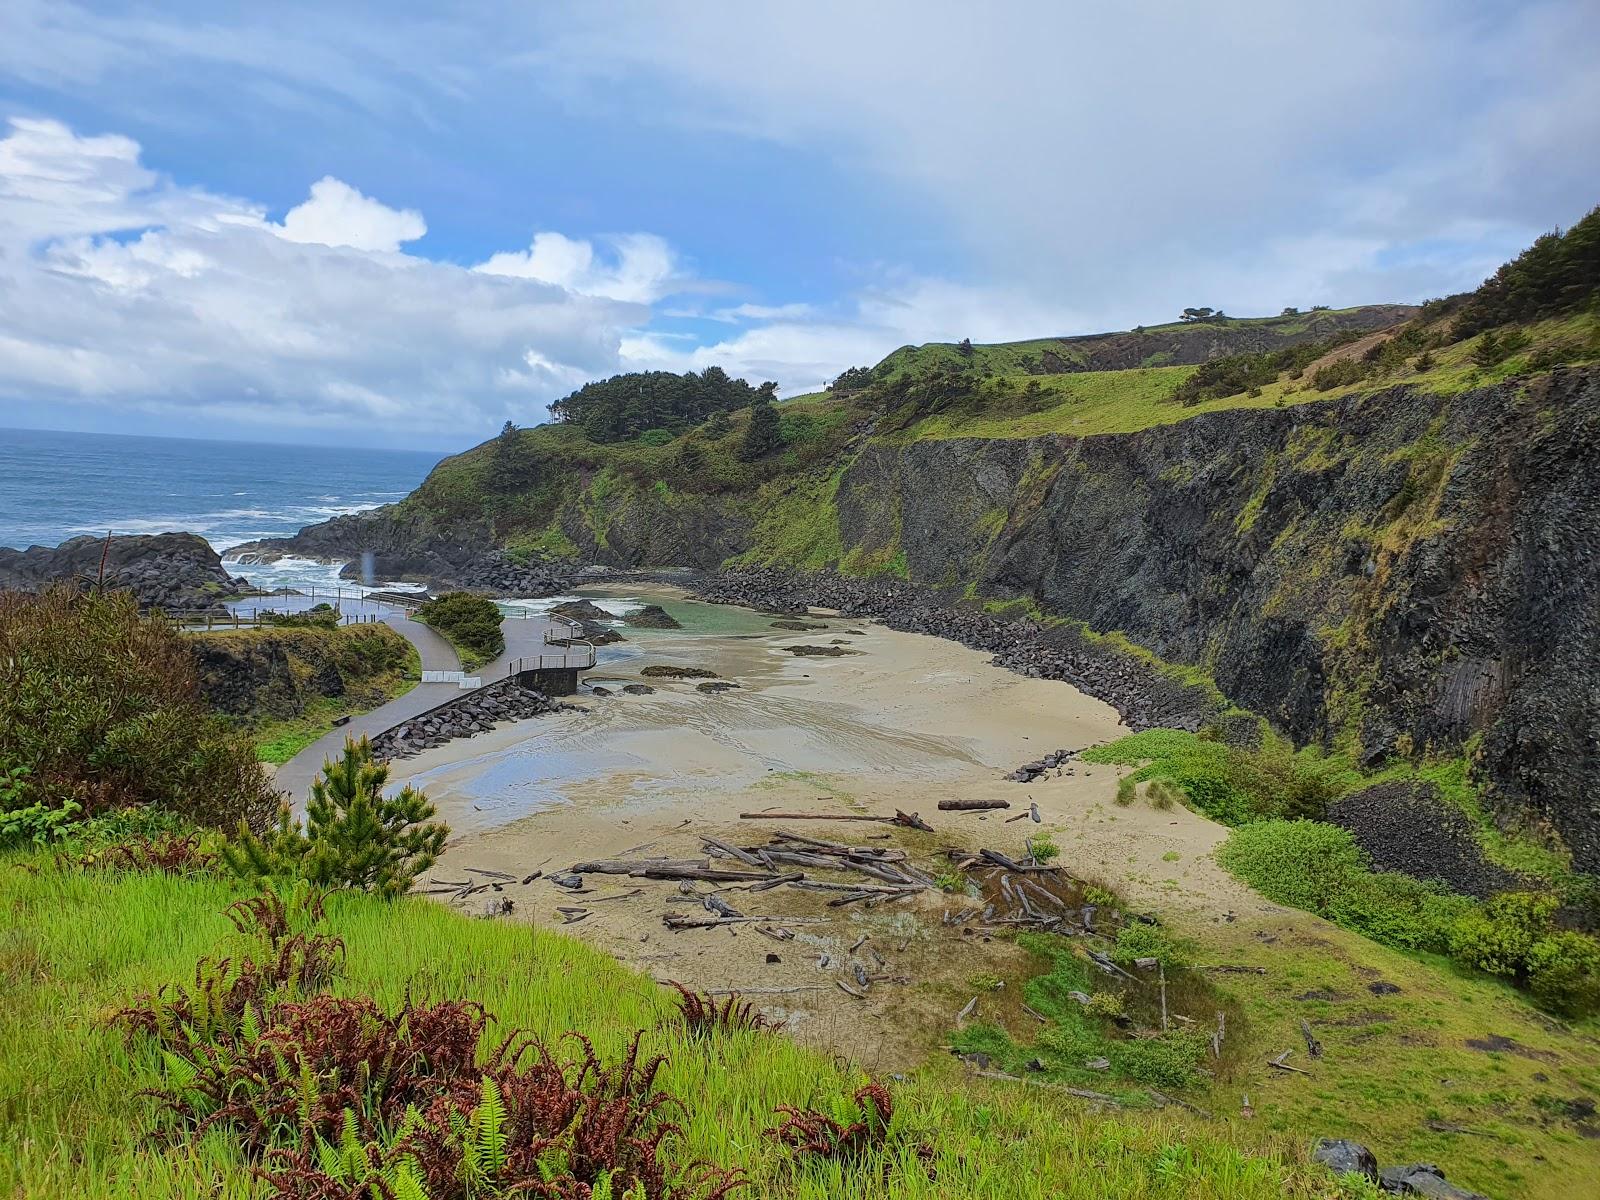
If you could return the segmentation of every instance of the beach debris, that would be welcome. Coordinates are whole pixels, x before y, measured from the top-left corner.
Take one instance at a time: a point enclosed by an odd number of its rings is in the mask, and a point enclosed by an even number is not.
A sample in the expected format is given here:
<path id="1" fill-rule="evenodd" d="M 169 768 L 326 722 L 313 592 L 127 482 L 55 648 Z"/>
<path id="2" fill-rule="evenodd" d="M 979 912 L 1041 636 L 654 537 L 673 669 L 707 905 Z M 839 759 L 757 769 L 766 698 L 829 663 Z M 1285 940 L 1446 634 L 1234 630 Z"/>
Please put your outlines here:
<path id="1" fill-rule="evenodd" d="M 858 999 L 865 999 L 867 994 L 854 988 L 842 980 L 835 980 L 835 985 L 848 994 Z"/>
<path id="2" fill-rule="evenodd" d="M 663 915 L 663 923 L 669 930 L 678 931 L 690 929 L 709 928 L 726 925 L 761 922 L 782 922 L 786 924 L 807 924 L 823 922 L 826 918 L 819 917 L 753 916 L 725 917 L 721 916 L 697 917 L 669 913 Z"/>
<path id="3" fill-rule="evenodd" d="M 1309 1076 L 1310 1072 L 1288 1064 L 1287 1060 L 1293 1053 L 1292 1049 L 1281 1052 L 1277 1057 L 1267 1059 L 1268 1065 L 1282 1071 Z"/>
<path id="4" fill-rule="evenodd" d="M 1299 1023 L 1306 1046 L 1308 1055 L 1313 1059 L 1318 1059 L 1322 1057 L 1323 1051 L 1322 1043 L 1314 1037 L 1309 1022 L 1302 1018 Z"/>
<path id="5" fill-rule="evenodd" d="M 761 819 L 862 821 L 897 824 L 928 832 L 933 832 L 932 826 L 927 825 L 916 812 L 908 814 L 897 809 L 893 816 L 872 815 L 868 814 L 778 811 L 744 812 L 739 814 L 740 819 L 752 820 Z"/>
<path id="6" fill-rule="evenodd" d="M 1010 809 L 1010 802 L 1002 799 L 950 799 L 938 801 L 937 808 L 941 811 L 979 811 L 1005 809 Z"/>
<path id="7" fill-rule="evenodd" d="M 729 904 L 718 895 L 712 894 L 703 897 L 703 904 L 706 910 L 724 917 L 736 917 L 744 915 Z"/>
<path id="8" fill-rule="evenodd" d="M 978 997 L 975 994 L 969 1001 L 956 1015 L 955 1019 L 958 1026 L 960 1026 L 968 1019 L 973 1016 L 976 1010 L 978 1001 Z"/>

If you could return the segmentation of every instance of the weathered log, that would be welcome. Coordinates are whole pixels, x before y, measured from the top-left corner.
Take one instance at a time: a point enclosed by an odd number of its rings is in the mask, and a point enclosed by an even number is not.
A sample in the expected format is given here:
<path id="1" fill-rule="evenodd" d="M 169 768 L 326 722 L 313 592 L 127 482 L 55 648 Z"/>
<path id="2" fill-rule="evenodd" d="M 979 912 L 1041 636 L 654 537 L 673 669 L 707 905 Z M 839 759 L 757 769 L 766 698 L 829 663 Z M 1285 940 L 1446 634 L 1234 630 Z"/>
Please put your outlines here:
<path id="1" fill-rule="evenodd" d="M 670 860 L 664 859 L 644 859 L 642 860 L 604 860 L 574 864 L 570 871 L 577 874 L 599 873 L 628 875 L 638 873 L 647 868 L 654 867 L 674 867 L 688 869 L 702 869 L 710 867 L 709 859 Z"/>
<path id="2" fill-rule="evenodd" d="M 706 928 L 739 923 L 768 922 L 781 922 L 786 924 L 807 923 L 817 923 L 826 919 L 818 917 L 754 916 L 724 917 L 704 917 L 682 916 L 670 913 L 663 916 L 663 924 L 673 931 L 689 929 Z"/>
<path id="3" fill-rule="evenodd" d="M 673 864 L 648 865 L 642 869 L 631 872 L 633 876 L 654 879 L 696 880 L 714 882 L 759 882 L 772 880 L 772 876 L 767 873 L 717 869 L 706 866 L 698 867 L 685 867 Z"/>
<path id="4" fill-rule="evenodd" d="M 1005 809 L 1010 809 L 1010 802 L 1002 799 L 949 799 L 939 801 L 937 806 L 940 811 L 979 811 Z"/>
<path id="5" fill-rule="evenodd" d="M 850 883 L 834 883 L 803 878 L 788 881 L 789 885 L 803 890 L 820 891 L 861 892 L 891 896 L 913 893 L 924 889 L 916 885 L 901 885 Z"/>
<path id="6" fill-rule="evenodd" d="M 720 851 L 724 854 L 752 867 L 759 867 L 763 865 L 755 855 L 734 845 L 709 836 L 703 836 L 701 840 L 706 846 Z"/>
<path id="7" fill-rule="evenodd" d="M 778 875 L 749 886 L 749 891 L 753 893 L 762 892 L 786 883 L 797 883 L 805 879 L 804 872 L 793 872 L 785 874 Z"/>

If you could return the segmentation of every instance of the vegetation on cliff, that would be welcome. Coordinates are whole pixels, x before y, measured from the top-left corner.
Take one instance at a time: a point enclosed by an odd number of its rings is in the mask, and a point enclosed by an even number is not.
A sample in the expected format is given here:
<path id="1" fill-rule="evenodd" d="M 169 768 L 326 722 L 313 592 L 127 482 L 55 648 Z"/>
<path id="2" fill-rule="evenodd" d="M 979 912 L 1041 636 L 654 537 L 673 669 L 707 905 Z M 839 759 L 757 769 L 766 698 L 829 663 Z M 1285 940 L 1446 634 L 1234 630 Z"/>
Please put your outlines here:
<path id="1" fill-rule="evenodd" d="M 284 763 L 331 728 L 338 717 L 362 713 L 405 693 L 420 680 L 420 660 L 410 642 L 384 623 L 333 626 L 314 620 L 265 629 L 218 630 L 186 635 L 198 664 L 201 695 L 207 705 L 250 733 L 262 762 Z"/>
<path id="2" fill-rule="evenodd" d="M 585 385 L 551 405 L 551 414 L 556 421 L 578 425 L 589 440 L 603 444 L 651 434 L 651 440 L 665 440 L 718 414 L 724 414 L 775 398 L 776 385 L 769 382 L 754 388 L 744 380 L 729 377 L 721 367 L 712 366 L 699 373 L 674 374 L 660 371 L 628 373 Z"/>

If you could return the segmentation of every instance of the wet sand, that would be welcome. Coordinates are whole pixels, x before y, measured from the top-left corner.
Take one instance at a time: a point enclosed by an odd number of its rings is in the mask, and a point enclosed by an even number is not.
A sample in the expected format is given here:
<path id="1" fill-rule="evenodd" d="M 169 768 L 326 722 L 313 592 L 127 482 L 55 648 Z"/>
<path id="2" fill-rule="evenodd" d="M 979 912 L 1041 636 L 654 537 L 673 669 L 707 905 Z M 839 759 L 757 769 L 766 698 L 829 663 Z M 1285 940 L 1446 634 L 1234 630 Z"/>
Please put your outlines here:
<path id="1" fill-rule="evenodd" d="M 928 835 L 874 823 L 809 821 L 792 827 L 811 836 L 906 847 L 923 869 L 936 871 L 939 847 L 987 845 L 1020 856 L 1026 838 L 1048 830 L 1062 850 L 1060 863 L 1076 875 L 1112 885 L 1131 901 L 1193 924 L 1275 910 L 1222 873 L 1209 856 L 1226 831 L 1187 810 L 1114 805 L 1117 769 L 1078 764 L 1057 777 L 1022 785 L 1002 778 L 1016 766 L 1056 748 L 1079 749 L 1126 733 L 1112 708 L 1060 682 L 1028 679 L 989 665 L 988 656 L 946 641 L 843 618 L 808 617 L 826 629 L 773 630 L 770 616 L 689 603 L 671 589 L 631 588 L 615 594 L 664 604 L 690 627 L 683 632 L 625 631 L 624 659 L 599 665 L 573 702 L 586 710 L 511 725 L 395 764 L 394 781 L 424 786 L 454 835 L 434 876 L 457 880 L 468 865 L 521 875 L 609 857 L 704 857 L 698 838 L 705 833 L 747 845 L 765 840 L 781 822 L 739 820 L 739 812 L 766 809 L 921 814 L 938 832 Z M 591 893 L 573 898 L 543 879 L 501 892 L 516 903 L 512 918 L 559 926 L 558 905 L 586 905 L 592 915 L 564 929 L 653 974 L 703 988 L 807 988 L 759 994 L 797 1033 L 885 1069 L 925 1050 L 925 1018 L 947 1015 L 944 984 L 982 968 L 981 955 L 1017 955 L 1009 944 L 987 942 L 976 957 L 970 940 L 955 953 L 939 917 L 952 901 L 937 891 L 872 909 L 828 909 L 825 896 L 780 888 L 755 896 L 724 888 L 724 897 L 746 913 L 827 918 L 780 946 L 745 926 L 671 933 L 661 925 L 664 912 L 697 913 L 699 900 L 670 883 L 591 875 Z M 865 1002 L 834 986 L 851 943 L 867 932 L 909 985 L 875 987 Z M 640 676 L 651 663 L 709 668 L 739 689 L 707 695 L 695 683 Z M 943 798 L 1003 798 L 1012 810 L 990 814 L 937 812 Z M 795 657 L 783 647 L 836 643 L 856 653 L 834 658 Z M 628 681 L 649 683 L 655 694 L 592 697 L 588 686 L 615 688 Z M 1039 803 L 1044 823 L 1004 822 L 1032 800 Z M 469 911 L 482 905 L 487 892 L 462 903 Z M 818 969 L 825 952 L 834 969 Z"/>

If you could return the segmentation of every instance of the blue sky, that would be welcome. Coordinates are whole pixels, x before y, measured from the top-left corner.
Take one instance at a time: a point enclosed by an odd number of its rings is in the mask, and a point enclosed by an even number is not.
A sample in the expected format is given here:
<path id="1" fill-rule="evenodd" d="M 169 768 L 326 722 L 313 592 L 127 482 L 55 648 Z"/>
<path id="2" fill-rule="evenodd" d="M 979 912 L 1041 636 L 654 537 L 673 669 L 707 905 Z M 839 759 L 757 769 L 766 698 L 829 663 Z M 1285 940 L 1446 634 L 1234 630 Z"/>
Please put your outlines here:
<path id="1" fill-rule="evenodd" d="M 1352 1 L 1327 12 L 1257 4 L 872 3 L 744 4 L 87 4 L 10 0 L 0 9 L 0 424 L 454 449 L 490 435 L 504 419 L 536 424 L 548 402 L 589 378 L 637 368 L 695 369 L 713 362 L 795 393 L 908 342 L 1059 335 L 1168 319 L 1188 303 L 1258 314 L 1285 306 L 1414 300 L 1471 286 L 1540 231 L 1575 220 L 1600 200 L 1600 7 L 1586 0 L 1517 4 Z"/>

